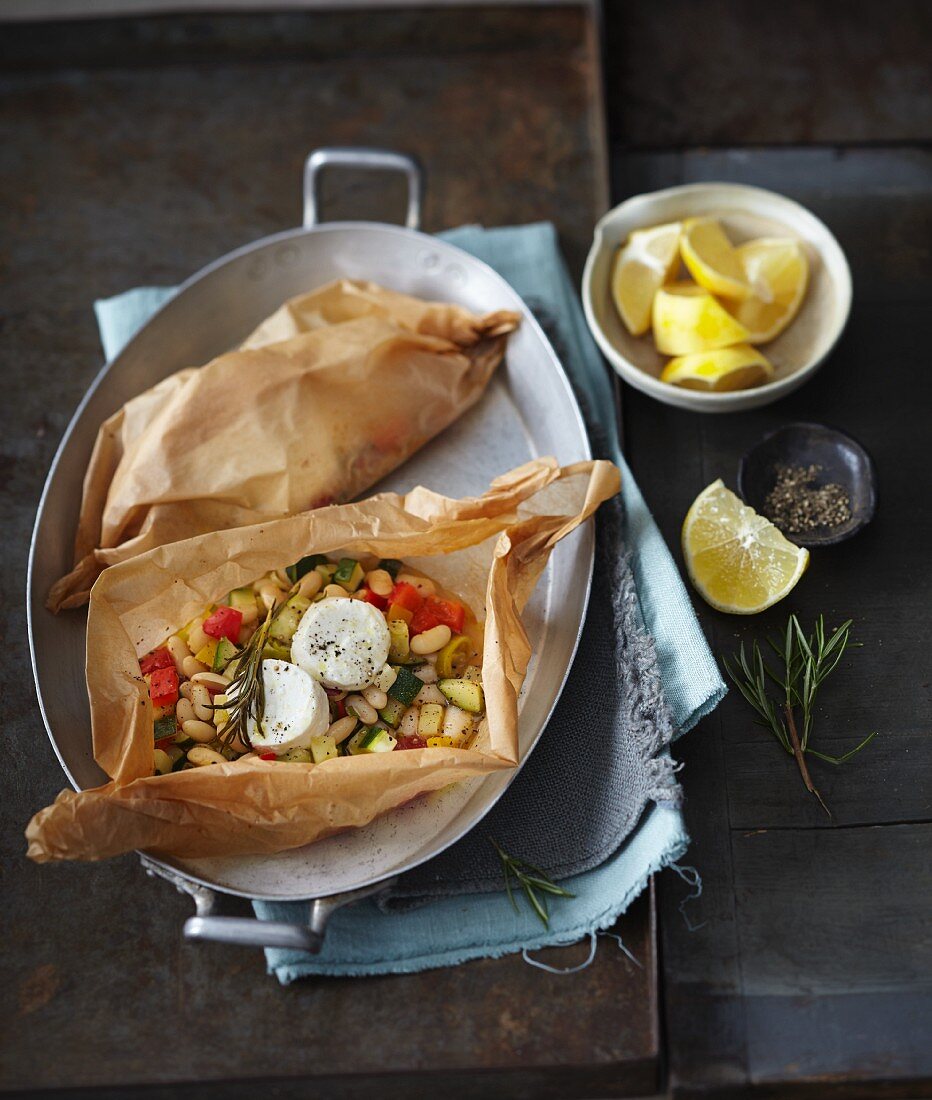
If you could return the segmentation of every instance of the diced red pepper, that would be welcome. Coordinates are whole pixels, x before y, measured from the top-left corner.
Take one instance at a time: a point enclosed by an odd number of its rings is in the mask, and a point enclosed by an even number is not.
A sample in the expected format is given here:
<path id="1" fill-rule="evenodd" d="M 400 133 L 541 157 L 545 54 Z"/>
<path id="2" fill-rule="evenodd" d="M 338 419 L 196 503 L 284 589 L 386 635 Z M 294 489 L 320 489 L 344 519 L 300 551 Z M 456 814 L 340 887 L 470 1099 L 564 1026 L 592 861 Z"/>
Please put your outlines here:
<path id="1" fill-rule="evenodd" d="M 388 605 L 388 598 L 379 595 L 366 586 L 358 589 L 356 595 L 362 600 L 373 605 L 380 610 L 385 610 Z"/>
<path id="2" fill-rule="evenodd" d="M 341 698 L 337 700 L 332 700 L 337 719 L 345 718 L 347 715 L 345 700 Z"/>
<path id="3" fill-rule="evenodd" d="M 275 760 L 278 758 L 274 752 L 267 752 L 259 754 L 259 759 L 266 760 Z"/>
<path id="4" fill-rule="evenodd" d="M 175 736 L 174 735 L 161 739 L 155 742 L 155 747 L 164 751 L 177 744 Z"/>
<path id="5" fill-rule="evenodd" d="M 407 750 L 427 747 L 427 742 L 417 734 L 398 737 L 395 751 L 402 750 Z"/>
<path id="6" fill-rule="evenodd" d="M 226 638 L 236 644 L 242 624 L 243 615 L 241 611 L 227 606 L 219 606 L 205 621 L 202 628 L 205 634 L 216 639 Z"/>
<path id="7" fill-rule="evenodd" d="M 177 701 L 179 693 L 179 676 L 173 664 L 171 668 L 160 668 L 147 675 L 150 697 L 154 707 L 168 707 Z"/>
<path id="8" fill-rule="evenodd" d="M 146 675 L 156 670 L 164 668 L 174 667 L 174 661 L 170 653 L 166 647 L 161 647 L 156 649 L 141 659 L 140 664 L 141 672 Z"/>
<path id="9" fill-rule="evenodd" d="M 428 595 L 416 611 L 409 625 L 409 634 L 413 636 L 431 629 L 438 625 L 445 625 L 449 627 L 452 633 L 457 634 L 462 632 L 465 616 L 465 610 L 464 606 L 454 601 L 445 600 Z"/>
<path id="10" fill-rule="evenodd" d="M 397 582 L 388 598 L 388 602 L 415 613 L 422 604 L 422 598 L 414 586 L 406 582 Z"/>

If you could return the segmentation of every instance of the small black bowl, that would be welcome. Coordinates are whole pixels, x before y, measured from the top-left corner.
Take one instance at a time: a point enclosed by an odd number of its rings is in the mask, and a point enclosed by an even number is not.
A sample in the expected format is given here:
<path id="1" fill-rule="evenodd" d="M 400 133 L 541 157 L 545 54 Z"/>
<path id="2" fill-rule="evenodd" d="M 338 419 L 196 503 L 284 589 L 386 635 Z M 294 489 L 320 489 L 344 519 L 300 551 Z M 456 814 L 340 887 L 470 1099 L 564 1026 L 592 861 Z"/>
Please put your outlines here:
<path id="1" fill-rule="evenodd" d="M 867 451 L 848 435 L 824 425 L 800 422 L 785 426 L 767 435 L 741 458 L 738 471 L 739 492 L 745 502 L 764 515 L 764 502 L 776 483 L 778 466 L 820 466 L 817 484 L 837 483 L 846 491 L 850 501 L 850 518 L 839 526 L 815 528 L 801 533 L 784 532 L 793 543 L 808 547 L 826 546 L 846 540 L 863 528 L 874 516 L 877 501 L 876 476 L 874 465 Z"/>

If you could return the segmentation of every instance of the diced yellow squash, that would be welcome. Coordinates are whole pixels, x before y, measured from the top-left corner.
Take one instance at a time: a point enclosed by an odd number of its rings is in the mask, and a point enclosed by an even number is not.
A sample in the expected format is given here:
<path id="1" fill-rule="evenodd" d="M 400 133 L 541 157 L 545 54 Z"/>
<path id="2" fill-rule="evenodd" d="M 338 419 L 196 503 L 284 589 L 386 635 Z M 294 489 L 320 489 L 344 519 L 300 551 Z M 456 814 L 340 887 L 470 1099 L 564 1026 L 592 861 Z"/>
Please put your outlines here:
<path id="1" fill-rule="evenodd" d="M 438 704 L 429 703 L 421 705 L 418 720 L 418 735 L 425 738 L 439 734 L 442 727 L 445 708 Z"/>

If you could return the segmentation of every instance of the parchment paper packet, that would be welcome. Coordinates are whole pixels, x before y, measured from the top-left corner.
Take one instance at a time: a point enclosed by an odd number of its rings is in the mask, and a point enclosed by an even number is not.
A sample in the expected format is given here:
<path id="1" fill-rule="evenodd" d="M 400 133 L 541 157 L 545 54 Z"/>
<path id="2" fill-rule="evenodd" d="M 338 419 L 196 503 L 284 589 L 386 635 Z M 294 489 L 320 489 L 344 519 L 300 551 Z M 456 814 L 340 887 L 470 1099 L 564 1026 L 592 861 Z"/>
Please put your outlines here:
<path id="1" fill-rule="evenodd" d="M 479 316 L 455 305 L 427 302 L 363 282 L 341 280 L 289 301 L 261 324 L 240 347 L 202 366 L 181 370 L 129 402 L 101 426 L 85 478 L 72 571 L 52 586 L 47 606 L 54 611 L 85 604 L 93 582 L 104 568 L 161 545 L 211 531 L 243 526 L 354 498 L 393 470 L 476 402 L 504 354 L 508 334 L 518 326 L 521 315 L 506 310 Z"/>
<path id="2" fill-rule="evenodd" d="M 518 695 L 532 654 L 520 614 L 554 546 L 619 490 L 619 469 L 605 460 L 559 467 L 553 459 L 537 459 L 495 480 L 482 497 L 455 500 L 418 487 L 404 496 L 381 494 L 359 503 L 327 507 L 263 524 L 207 534 L 152 550 L 104 571 L 91 593 L 87 640 L 87 671 L 95 758 L 113 781 L 85 792 L 62 791 L 53 805 L 39 812 L 27 826 L 28 855 L 36 861 L 104 858 L 134 849 L 186 857 L 275 852 L 309 843 L 346 828 L 359 826 L 418 795 L 470 776 L 515 766 L 518 758 Z M 225 593 L 310 553 L 401 557 L 465 600 L 481 620 L 484 614 L 483 680 L 486 711 L 475 749 L 429 748 L 331 759 L 316 765 L 248 759 L 153 777 L 153 713 L 137 659 Z"/>

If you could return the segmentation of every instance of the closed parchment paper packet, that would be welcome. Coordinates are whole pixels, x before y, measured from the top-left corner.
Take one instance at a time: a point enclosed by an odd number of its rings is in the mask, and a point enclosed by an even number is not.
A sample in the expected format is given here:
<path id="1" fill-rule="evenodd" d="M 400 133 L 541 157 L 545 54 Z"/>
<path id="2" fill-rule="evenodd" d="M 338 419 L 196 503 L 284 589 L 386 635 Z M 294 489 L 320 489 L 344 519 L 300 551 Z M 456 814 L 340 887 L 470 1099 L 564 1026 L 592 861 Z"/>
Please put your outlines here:
<path id="1" fill-rule="evenodd" d="M 620 489 L 620 471 L 606 460 L 559 467 L 553 459 L 537 459 L 495 480 L 483 496 L 456 500 L 419 487 L 405 495 L 381 494 L 359 503 L 332 506 L 250 527 L 214 532 L 152 550 L 104 571 L 91 593 L 87 634 L 87 673 L 95 759 L 112 779 L 106 786 L 82 792 L 63 791 L 53 805 L 39 812 L 27 827 L 28 855 L 35 860 L 100 859 L 135 849 L 186 857 L 275 852 L 309 843 L 346 828 L 359 826 L 418 795 L 470 776 L 515 766 L 518 758 L 517 699 L 532 652 L 520 615 L 553 547 Z M 424 571 L 467 602 L 484 624 L 483 675 L 486 710 L 475 749 L 431 748 L 334 758 L 317 765 L 246 759 L 153 777 L 153 712 L 137 659 L 231 590 L 311 553 L 398 557 Z"/>
<path id="2" fill-rule="evenodd" d="M 521 315 L 505 310 L 479 317 L 458 306 L 423 301 L 367 283 L 341 280 L 289 301 L 259 326 L 241 347 L 202 366 L 181 370 L 132 400 L 101 426 L 85 478 L 72 571 L 54 584 L 47 602 L 52 611 L 84 604 L 96 577 L 107 567 L 161 545 L 208 532 L 257 523 L 354 498 L 386 475 L 478 401 L 503 355 L 508 334 L 518 326 Z"/>

